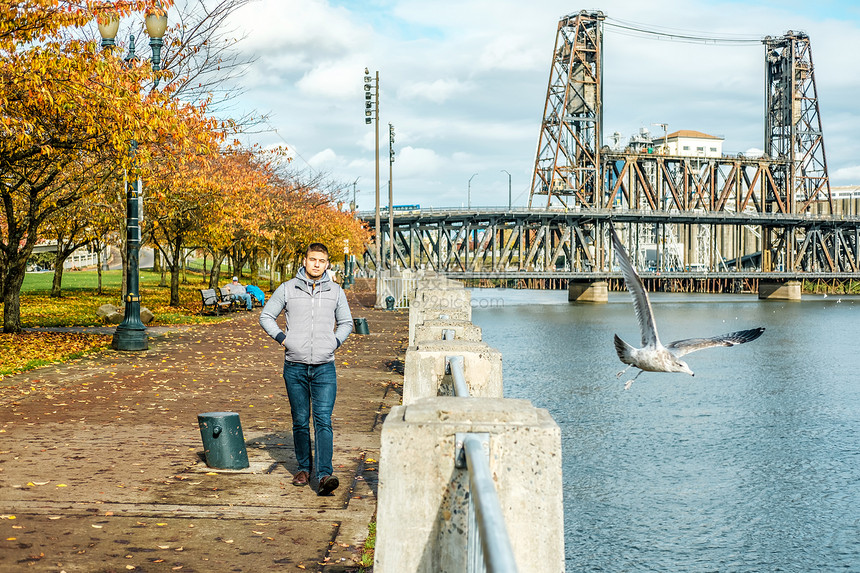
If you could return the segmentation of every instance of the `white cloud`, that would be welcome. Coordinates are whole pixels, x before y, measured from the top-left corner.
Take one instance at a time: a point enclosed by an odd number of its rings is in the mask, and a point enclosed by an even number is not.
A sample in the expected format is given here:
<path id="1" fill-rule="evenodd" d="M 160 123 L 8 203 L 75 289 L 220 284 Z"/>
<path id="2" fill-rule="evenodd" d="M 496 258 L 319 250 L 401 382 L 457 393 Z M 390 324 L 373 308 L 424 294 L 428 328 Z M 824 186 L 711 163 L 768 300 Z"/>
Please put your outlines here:
<path id="1" fill-rule="evenodd" d="M 335 151 L 329 148 L 327 148 L 312 156 L 308 161 L 308 164 L 315 169 L 319 171 L 326 170 L 338 161 L 338 157 Z"/>
<path id="2" fill-rule="evenodd" d="M 347 100 L 351 98 L 357 101 L 362 91 L 362 70 L 361 63 L 351 58 L 346 58 L 336 61 L 322 62 L 309 71 L 296 83 L 302 94 L 313 97 L 322 97 L 337 100 Z"/>
<path id="3" fill-rule="evenodd" d="M 405 147 L 397 154 L 395 161 L 396 173 L 396 177 L 420 177 L 429 178 L 438 176 L 439 171 L 443 169 L 445 163 L 444 158 L 440 157 L 433 149 Z"/>
<path id="4" fill-rule="evenodd" d="M 331 6 L 327 0 L 257 0 L 232 14 L 230 23 L 247 32 L 247 36 L 243 41 L 243 48 L 257 54 L 278 57 L 291 57 L 295 50 L 314 50 L 326 56 L 346 53 L 360 44 L 366 30 L 347 9 Z M 337 32 L 349 29 L 347 34 Z"/>
<path id="5" fill-rule="evenodd" d="M 422 81 L 424 82 L 405 83 L 398 90 L 398 96 L 407 99 L 424 99 L 438 104 L 443 103 L 456 95 L 465 94 L 474 89 L 474 85 L 470 82 L 462 82 L 455 79 L 438 79 L 432 82 Z"/>
<path id="6" fill-rule="evenodd" d="M 484 45 L 479 58 L 479 62 L 482 68 L 486 70 L 491 69 L 525 71 L 534 69 L 544 64 L 549 60 L 543 44 L 538 45 L 527 37 L 505 35 L 498 38 L 494 38 Z"/>
<path id="7" fill-rule="evenodd" d="M 566 0 L 544 0 L 525 4 L 516 0 L 392 0 L 354 3 L 343 0 L 259 0 L 236 15 L 236 21 L 251 32 L 241 48 L 260 57 L 241 83 L 246 90 L 240 101 L 248 107 L 272 111 L 272 125 L 315 166 L 350 184 L 359 176 L 359 203 L 364 206 L 374 185 L 374 128 L 364 123 L 363 68 L 381 72 L 380 123 L 381 190 L 386 189 L 389 121 L 396 126 L 394 177 L 399 203 L 443 204 L 464 199 L 469 176 L 478 171 L 472 186 L 473 204 L 499 204 L 507 201 L 507 177 L 501 170 L 511 171 L 514 198 L 527 203 L 530 177 L 541 121 L 558 18 L 573 11 Z M 612 20 L 675 32 L 698 31 L 755 38 L 803 29 L 811 38 L 831 180 L 845 184 L 860 182 L 860 169 L 855 164 L 860 152 L 860 119 L 855 102 L 860 83 L 851 59 L 860 48 L 860 22 L 850 14 L 826 14 L 827 3 L 773 3 L 768 0 L 687 2 L 682 0 L 655 0 L 647 4 L 630 0 L 605 0 L 601 8 L 608 15 L 604 47 L 604 138 L 619 130 L 625 138 L 642 127 L 659 132 L 652 123 L 669 123 L 669 130 L 694 129 L 726 137 L 724 149 L 732 153 L 764 147 L 764 47 L 757 41 L 742 47 L 671 42 L 627 34 L 608 25 Z M 277 138 L 263 133 L 260 141 Z"/>
<path id="8" fill-rule="evenodd" d="M 860 165 L 852 165 L 839 168 L 830 175 L 831 183 L 844 184 L 856 184 L 860 183 Z"/>

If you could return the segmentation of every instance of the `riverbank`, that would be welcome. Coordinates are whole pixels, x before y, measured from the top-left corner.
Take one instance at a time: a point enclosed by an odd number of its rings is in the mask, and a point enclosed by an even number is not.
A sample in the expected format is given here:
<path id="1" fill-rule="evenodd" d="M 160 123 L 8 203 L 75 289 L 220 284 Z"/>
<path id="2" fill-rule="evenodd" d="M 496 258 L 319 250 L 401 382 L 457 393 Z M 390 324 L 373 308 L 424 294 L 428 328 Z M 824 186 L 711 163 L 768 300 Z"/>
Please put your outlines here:
<path id="1" fill-rule="evenodd" d="M 290 427 L 290 414 L 281 376 L 282 354 L 256 323 L 260 312 L 240 313 L 225 322 L 171 329 L 151 340 L 150 350 L 139 353 L 104 351 L 69 363 L 41 368 L 2 379 L 0 389 L 0 570 L 17 570 L 33 566 L 42 571 L 265 571 L 269 570 L 358 571 L 357 562 L 376 508 L 376 471 L 381 423 L 388 408 L 399 403 L 407 325 L 406 312 L 388 312 L 365 307 L 356 295 L 350 295 L 353 316 L 367 318 L 370 335 L 352 335 L 338 353 L 339 393 L 333 417 L 335 436 L 334 466 L 342 484 L 333 497 L 318 497 L 310 487 L 297 488 L 290 484 L 295 467 Z M 201 460 L 202 446 L 196 414 L 213 411 L 239 412 L 251 467 L 240 471 L 213 471 Z"/>

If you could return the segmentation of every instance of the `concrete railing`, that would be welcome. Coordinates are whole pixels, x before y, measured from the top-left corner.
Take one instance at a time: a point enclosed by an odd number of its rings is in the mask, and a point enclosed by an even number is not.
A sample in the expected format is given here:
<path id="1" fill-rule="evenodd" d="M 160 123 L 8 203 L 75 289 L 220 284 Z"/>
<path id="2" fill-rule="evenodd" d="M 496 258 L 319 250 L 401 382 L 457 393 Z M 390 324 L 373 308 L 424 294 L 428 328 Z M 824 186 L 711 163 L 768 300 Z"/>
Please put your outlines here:
<path id="1" fill-rule="evenodd" d="M 377 517 L 377 536 L 374 569 L 377 573 L 459 571 L 564 571 L 561 453 L 560 429 L 545 409 L 536 408 L 527 400 L 503 399 L 501 354 L 480 340 L 480 328 L 471 324 L 470 292 L 442 278 L 431 283 L 419 281 L 410 309 L 410 344 L 406 356 L 402 405 L 392 409 L 383 423 Z"/>

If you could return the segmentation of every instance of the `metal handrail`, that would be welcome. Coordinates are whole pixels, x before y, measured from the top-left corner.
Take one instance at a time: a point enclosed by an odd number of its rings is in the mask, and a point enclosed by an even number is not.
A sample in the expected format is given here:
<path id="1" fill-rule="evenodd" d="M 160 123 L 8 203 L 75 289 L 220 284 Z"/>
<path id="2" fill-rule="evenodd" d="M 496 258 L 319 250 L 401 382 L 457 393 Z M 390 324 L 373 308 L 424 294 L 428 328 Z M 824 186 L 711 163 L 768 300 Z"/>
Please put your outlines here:
<path id="1" fill-rule="evenodd" d="M 482 570 L 491 573 L 517 573 L 517 568 L 510 540 L 498 496 L 490 471 L 487 452 L 479 434 L 467 433 L 462 435 L 462 449 L 465 465 L 457 465 L 468 470 L 470 483 L 469 514 L 474 516 L 480 542 L 480 554 L 469 556 L 467 573 L 477 573 Z M 458 397 L 469 397 L 470 393 L 465 377 L 463 356 L 450 356 L 446 358 L 454 383 L 454 394 Z M 478 551 L 470 545 L 470 550 Z"/>
<path id="2" fill-rule="evenodd" d="M 493 483 L 488 461 L 480 438 L 473 434 L 467 434 L 463 440 L 467 466 L 470 476 L 470 503 L 474 504 L 475 517 L 479 532 L 484 564 L 488 573 L 514 573 L 518 571 L 497 492 Z"/>
<path id="3" fill-rule="evenodd" d="M 469 397 L 470 395 L 468 384 L 466 383 L 464 369 L 464 356 L 451 356 L 447 358 L 454 384 L 454 394 L 458 397 Z"/>

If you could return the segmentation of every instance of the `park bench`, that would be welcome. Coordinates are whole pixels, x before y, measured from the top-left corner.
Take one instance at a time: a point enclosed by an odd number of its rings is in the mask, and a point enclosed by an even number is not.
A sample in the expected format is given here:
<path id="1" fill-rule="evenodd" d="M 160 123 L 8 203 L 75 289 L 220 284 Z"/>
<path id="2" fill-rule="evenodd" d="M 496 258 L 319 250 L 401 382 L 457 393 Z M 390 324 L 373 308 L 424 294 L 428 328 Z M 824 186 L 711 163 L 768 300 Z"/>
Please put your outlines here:
<path id="1" fill-rule="evenodd" d="M 228 312 L 232 309 L 232 302 L 223 300 L 223 292 L 217 291 L 214 289 L 200 289 L 202 306 L 201 309 L 201 314 L 205 314 L 208 309 L 212 309 L 217 316 L 223 311 Z"/>
<path id="2" fill-rule="evenodd" d="M 219 287 L 221 301 L 229 305 L 229 310 L 235 310 L 244 309 L 244 302 L 240 300 L 234 299 L 228 287 Z"/>

